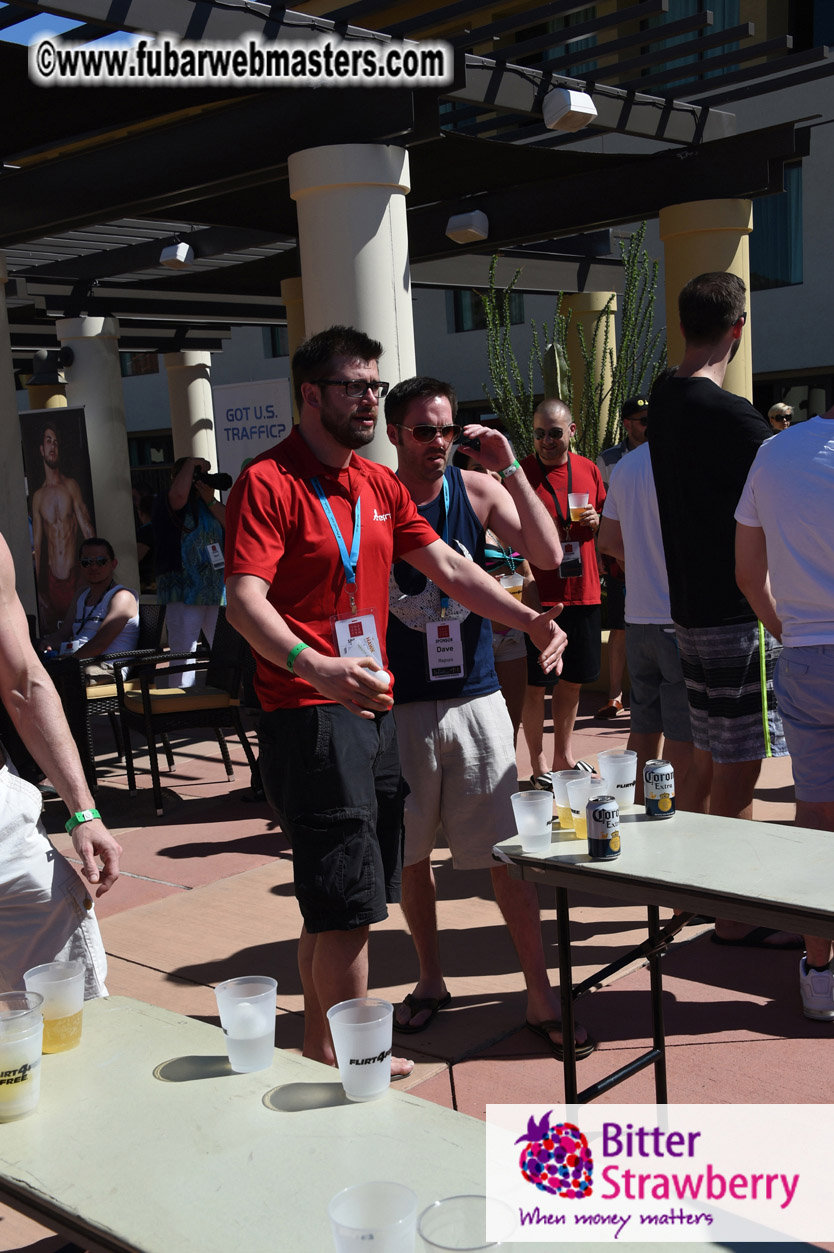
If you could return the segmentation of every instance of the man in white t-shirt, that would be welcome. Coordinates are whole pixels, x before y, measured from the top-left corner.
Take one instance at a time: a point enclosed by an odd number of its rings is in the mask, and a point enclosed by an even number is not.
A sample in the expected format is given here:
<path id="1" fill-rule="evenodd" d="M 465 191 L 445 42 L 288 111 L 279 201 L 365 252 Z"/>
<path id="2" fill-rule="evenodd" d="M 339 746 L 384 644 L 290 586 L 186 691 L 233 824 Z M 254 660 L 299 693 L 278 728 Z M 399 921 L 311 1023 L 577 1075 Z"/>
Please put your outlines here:
<path id="1" fill-rule="evenodd" d="M 784 645 L 773 680 L 792 762 L 796 794 L 796 825 L 834 833 L 834 558 L 834 406 L 822 417 L 816 417 L 787 429 L 780 440 L 767 440 L 757 452 L 736 511 L 736 576 L 738 585 L 765 626 Z M 800 989 L 805 1017 L 834 1022 L 834 979 L 831 940 L 805 935 L 806 953 L 800 964 Z"/>
<path id="2" fill-rule="evenodd" d="M 614 557 L 627 571 L 625 606 L 625 643 L 631 686 L 631 732 L 627 746 L 638 753 L 638 802 L 642 793 L 642 772 L 645 761 L 662 756 L 674 766 L 678 808 L 687 809 L 686 777 L 692 761 L 692 739 L 687 696 L 670 608 L 667 574 L 649 446 L 643 443 L 613 467 L 597 541 L 600 552 Z"/>

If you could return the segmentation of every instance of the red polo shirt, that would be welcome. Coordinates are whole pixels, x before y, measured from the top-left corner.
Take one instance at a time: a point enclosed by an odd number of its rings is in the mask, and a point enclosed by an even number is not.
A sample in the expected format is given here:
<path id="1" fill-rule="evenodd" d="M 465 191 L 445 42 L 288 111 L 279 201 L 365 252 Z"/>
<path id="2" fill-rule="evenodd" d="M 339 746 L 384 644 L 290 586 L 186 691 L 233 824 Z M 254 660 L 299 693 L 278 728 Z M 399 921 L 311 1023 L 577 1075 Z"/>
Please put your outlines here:
<path id="1" fill-rule="evenodd" d="M 350 611 L 344 570 L 336 540 L 311 480 L 318 477 L 349 552 L 352 543 L 355 503 L 361 495 L 361 541 L 356 573 L 356 608 L 363 611 L 374 610 L 384 660 L 391 563 L 437 540 L 436 532 L 420 515 L 400 480 L 387 468 L 353 454 L 347 468 L 337 471 L 320 463 L 295 427 L 285 440 L 253 461 L 238 478 L 228 499 L 226 515 L 225 575 L 254 575 L 270 584 L 267 598 L 299 638 L 325 655 L 337 656 L 330 617 Z M 309 683 L 256 654 L 256 690 L 264 709 L 291 708 L 327 702 Z"/>
<path id="2" fill-rule="evenodd" d="M 541 570 L 530 563 L 543 607 L 562 602 L 567 605 L 600 605 L 601 595 L 594 533 L 589 527 L 573 523 L 570 528 L 570 539 L 579 542 L 582 565 L 582 575 L 562 580 L 556 570 Z M 589 503 L 600 513 L 606 494 L 598 468 L 591 460 L 570 452 L 571 480 L 571 491 L 589 493 Z M 522 463 L 522 468 L 531 484 L 552 517 L 557 518 L 556 506 L 536 456 L 528 456 Z M 556 495 L 563 516 L 569 519 L 568 500 L 568 466 L 565 464 L 547 469 L 546 478 Z M 564 528 L 559 526 L 561 540 L 566 538 Z"/>

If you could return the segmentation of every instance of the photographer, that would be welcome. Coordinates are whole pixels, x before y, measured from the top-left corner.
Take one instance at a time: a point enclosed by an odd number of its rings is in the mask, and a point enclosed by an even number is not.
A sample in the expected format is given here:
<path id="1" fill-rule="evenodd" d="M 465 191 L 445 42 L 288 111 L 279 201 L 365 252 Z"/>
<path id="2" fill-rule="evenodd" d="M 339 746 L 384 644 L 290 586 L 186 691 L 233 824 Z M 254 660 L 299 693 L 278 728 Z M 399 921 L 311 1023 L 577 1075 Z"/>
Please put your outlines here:
<path id="1" fill-rule="evenodd" d="M 228 476 L 210 475 L 210 462 L 198 457 L 179 458 L 173 468 L 171 485 L 167 495 L 159 495 L 155 501 L 152 522 L 154 528 L 158 602 L 167 605 L 166 618 L 169 646 L 173 652 L 188 652 L 196 649 L 201 631 L 210 647 L 213 640 L 219 606 L 225 604 L 223 547 L 225 518 L 225 507 L 215 496 L 214 488 Z M 176 676 L 176 685 L 193 686 L 196 676 L 192 670 Z"/>

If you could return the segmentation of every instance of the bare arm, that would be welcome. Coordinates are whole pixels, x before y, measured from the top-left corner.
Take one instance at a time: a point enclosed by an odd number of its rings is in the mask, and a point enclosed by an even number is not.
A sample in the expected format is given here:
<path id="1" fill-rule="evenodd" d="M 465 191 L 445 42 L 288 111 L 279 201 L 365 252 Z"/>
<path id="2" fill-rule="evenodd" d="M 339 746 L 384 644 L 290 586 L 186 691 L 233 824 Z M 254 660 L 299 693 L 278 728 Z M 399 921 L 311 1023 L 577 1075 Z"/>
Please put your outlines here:
<path id="1" fill-rule="evenodd" d="M 770 588 L 768 571 L 766 541 L 764 531 L 761 527 L 750 527 L 737 522 L 735 546 L 735 566 L 736 582 L 759 619 L 770 633 L 781 642 L 782 626 Z"/>
<path id="2" fill-rule="evenodd" d="M 78 525 L 84 537 L 88 539 L 94 537 L 94 530 L 87 507 L 82 497 L 79 485 L 76 480 L 67 480 L 71 483 L 70 492 Z"/>
<path id="3" fill-rule="evenodd" d="M 187 503 L 193 482 L 195 469 L 209 470 L 211 465 L 203 458 L 188 457 L 172 482 L 168 492 L 168 499 L 171 509 L 176 512 L 183 508 Z"/>
<path id="4" fill-rule="evenodd" d="M 467 492 L 479 505 L 478 513 L 482 523 L 496 534 L 503 544 L 512 546 L 541 569 L 555 569 L 562 561 L 562 547 L 554 522 L 522 471 L 518 470 L 500 485 L 492 477 L 465 472 Z M 480 439 L 481 449 L 474 455 L 487 470 L 504 471 L 513 461 L 513 452 L 506 438 L 498 432 L 482 426 L 470 425 L 465 428 L 466 435 Z"/>
<path id="5" fill-rule="evenodd" d="M 54 785 L 71 813 L 93 807 L 93 800 L 57 692 L 30 644 L 24 611 L 16 594 L 13 563 L 6 542 L 0 536 L 0 698 L 27 748 Z M 99 884 L 97 897 L 107 891 L 117 879 L 121 848 L 99 819 L 76 826 L 72 834 L 73 843 L 82 863 L 82 872 L 89 882 Z M 100 871 L 94 859 L 100 856 L 104 866 Z"/>
<path id="6" fill-rule="evenodd" d="M 403 555 L 404 559 L 476 614 L 525 631 L 540 650 L 543 669 L 561 671 L 561 655 L 568 639 L 554 620 L 562 605 L 539 615 L 513 597 L 475 563 L 465 558 L 439 539 L 427 546 Z"/>
<path id="7" fill-rule="evenodd" d="M 79 659 L 91 658 L 103 654 L 124 628 L 129 620 L 139 612 L 135 596 L 127 589 L 122 589 L 113 596 L 108 607 L 107 613 L 94 637 L 74 654 Z"/>
<path id="8" fill-rule="evenodd" d="M 225 527 L 225 505 L 215 498 L 213 489 L 206 484 L 199 481 L 194 484 L 195 489 L 203 502 L 209 509 L 214 517 L 220 522 L 221 526 Z"/>
<path id="9" fill-rule="evenodd" d="M 601 518 L 598 539 L 598 547 L 600 552 L 614 557 L 621 566 L 625 567 L 625 554 L 621 526 L 619 522 L 603 514 Z"/>
<path id="10" fill-rule="evenodd" d="M 33 544 L 36 574 L 36 582 L 39 586 L 43 533 L 43 522 L 40 507 L 41 489 L 35 492 L 32 503 Z"/>
<path id="11" fill-rule="evenodd" d="M 385 711 L 393 705 L 393 699 L 372 676 L 380 669 L 371 658 L 347 658 L 326 656 L 309 645 L 294 660 L 294 673 L 308 682 L 324 697 L 342 704 L 352 712 L 364 718 L 372 718 L 375 711 Z M 267 598 L 270 584 L 253 575 L 233 575 L 227 581 L 227 618 L 261 656 L 281 667 L 286 665 L 289 653 L 301 641 Z"/>

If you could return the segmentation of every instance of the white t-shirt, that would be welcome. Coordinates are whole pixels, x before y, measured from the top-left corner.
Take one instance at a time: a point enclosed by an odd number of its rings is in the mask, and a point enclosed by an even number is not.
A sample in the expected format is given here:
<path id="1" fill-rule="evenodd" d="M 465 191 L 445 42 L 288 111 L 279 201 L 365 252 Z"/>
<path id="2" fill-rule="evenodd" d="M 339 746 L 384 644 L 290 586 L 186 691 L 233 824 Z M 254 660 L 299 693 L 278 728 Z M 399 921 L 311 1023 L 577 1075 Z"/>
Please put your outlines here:
<path id="1" fill-rule="evenodd" d="M 624 545 L 626 565 L 625 621 L 634 624 L 672 624 L 667 574 L 656 493 L 648 444 L 644 443 L 622 458 L 613 469 L 603 510 L 603 515 L 620 524 Z"/>
<path id="2" fill-rule="evenodd" d="M 77 600 L 76 615 L 72 632 L 73 644 L 77 647 L 82 646 L 95 636 L 104 621 L 114 595 L 121 590 L 128 590 L 138 599 L 135 589 L 126 589 L 121 585 L 115 585 L 108 590 L 97 604 L 87 609 L 88 588 L 83 591 Z M 112 641 L 104 655 L 136 650 L 138 643 L 140 626 L 138 611 L 127 622 L 116 638 Z"/>
<path id="3" fill-rule="evenodd" d="M 791 648 L 834 644 L 834 420 L 816 417 L 781 432 L 778 439 L 767 440 L 757 452 L 735 513 L 736 522 L 752 527 L 761 527 L 765 534 L 771 589 L 783 628 L 783 643 Z"/>

